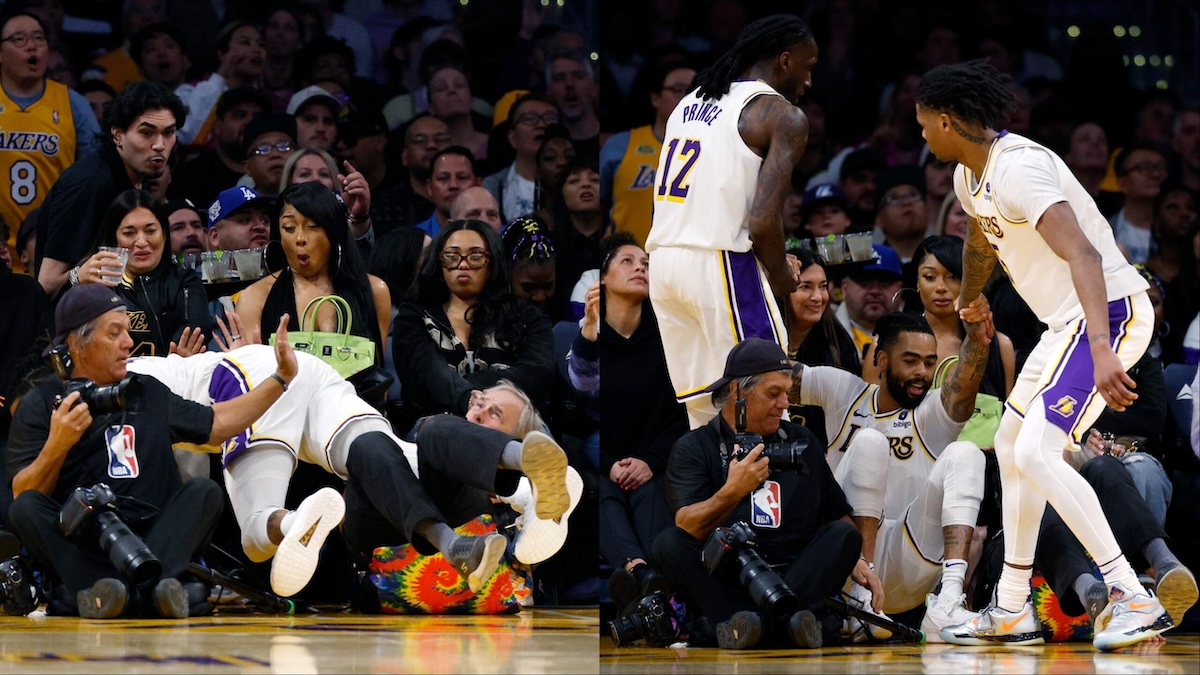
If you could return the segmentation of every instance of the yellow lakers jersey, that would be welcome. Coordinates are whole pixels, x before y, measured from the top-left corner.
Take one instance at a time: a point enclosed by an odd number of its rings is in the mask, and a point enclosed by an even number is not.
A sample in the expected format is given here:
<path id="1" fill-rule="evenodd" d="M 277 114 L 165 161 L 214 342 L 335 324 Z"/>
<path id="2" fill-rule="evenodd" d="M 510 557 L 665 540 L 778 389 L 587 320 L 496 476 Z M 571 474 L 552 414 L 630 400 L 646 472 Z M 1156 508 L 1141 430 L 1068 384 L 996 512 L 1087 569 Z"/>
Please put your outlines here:
<path id="1" fill-rule="evenodd" d="M 76 153 L 75 127 L 67 86 L 47 79 L 42 98 L 23 110 L 0 87 L 0 215 L 10 227 L 9 247 L 12 252 L 14 272 L 26 273 L 16 254 L 16 236 L 22 222 L 29 212 L 40 205 L 50 188 L 64 170 L 74 162 Z"/>
<path id="2" fill-rule="evenodd" d="M 663 143 L 653 133 L 652 125 L 632 129 L 629 133 L 629 141 L 624 155 L 614 175 L 612 189 L 612 216 L 616 229 L 633 234 L 640 246 L 644 246 L 646 238 L 650 230 L 653 211 L 653 193 L 655 173 Z"/>

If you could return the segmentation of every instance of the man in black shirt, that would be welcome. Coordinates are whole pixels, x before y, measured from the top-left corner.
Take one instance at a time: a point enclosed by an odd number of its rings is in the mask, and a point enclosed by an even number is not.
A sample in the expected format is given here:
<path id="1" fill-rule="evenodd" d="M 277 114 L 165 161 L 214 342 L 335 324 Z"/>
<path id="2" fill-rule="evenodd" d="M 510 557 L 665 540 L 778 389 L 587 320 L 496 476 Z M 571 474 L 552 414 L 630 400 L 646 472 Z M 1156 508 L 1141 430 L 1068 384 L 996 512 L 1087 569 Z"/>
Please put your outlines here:
<path id="1" fill-rule="evenodd" d="M 849 517 L 851 510 L 826 461 L 823 446 L 802 426 L 780 419 L 789 406 L 788 393 L 792 386 L 792 364 L 777 344 L 760 338 L 748 338 L 730 350 L 722 378 L 708 388 L 720 413 L 710 423 L 683 436 L 672 449 L 666 472 L 666 492 L 677 526 L 664 531 L 654 542 L 654 557 L 679 594 L 715 625 L 719 647 L 745 650 L 768 640 L 784 645 L 815 648 L 822 645 L 822 629 L 813 611 L 820 611 L 826 598 L 838 592 L 849 576 L 882 596 L 881 583 L 861 555 L 862 538 Z M 709 576 L 701 560 L 701 550 L 714 529 L 741 521 L 750 525 L 757 535 L 757 551 L 780 575 L 799 600 L 799 610 L 789 616 L 771 618 L 761 614 L 750 593 L 738 582 L 736 574 Z M 743 460 L 736 459 L 735 428 L 739 407 L 744 409 L 745 432 L 760 434 L 766 443 L 797 443 L 804 446 L 800 465 L 787 469 L 771 469 L 760 443 Z"/>
<path id="2" fill-rule="evenodd" d="M 101 126 L 105 131 L 100 138 L 100 150 L 85 157 L 64 171 L 47 194 L 40 211 L 35 256 L 36 278 L 49 295 L 54 296 L 67 281 L 69 272 L 89 251 L 96 241 L 100 222 L 115 197 L 127 189 L 143 186 L 143 180 L 161 178 L 176 142 L 175 133 L 185 122 L 187 111 L 180 99 L 162 84 L 145 81 L 132 83 L 114 99 Z"/>
<path id="3" fill-rule="evenodd" d="M 9 523 L 32 555 L 58 581 L 49 605 L 50 614 L 78 614 L 86 618 L 112 618 L 124 613 L 132 591 L 141 612 L 151 608 L 162 616 L 175 619 L 189 616 L 188 596 L 177 578 L 210 537 L 222 511 L 220 487 L 205 477 L 182 482 L 171 448 L 175 441 L 217 445 L 252 424 L 279 398 L 297 371 L 296 358 L 286 340 L 286 315 L 281 319 L 275 352 L 279 370 L 250 392 L 231 400 L 206 407 L 180 399 L 154 379 L 135 376 L 121 387 L 127 391 L 127 403 L 110 412 L 92 411 L 92 404 L 58 380 L 43 381 L 19 399 L 6 455 L 7 474 L 15 500 L 9 511 Z M 127 312 L 119 297 L 105 286 L 90 284 L 69 289 L 55 310 L 55 323 L 59 331 L 53 344 L 66 347 L 75 380 L 89 380 L 99 386 L 118 384 L 127 376 L 126 363 L 132 343 Z M 78 486 L 86 488 L 105 482 L 116 497 L 117 514 L 161 562 L 161 575 L 141 580 L 140 588 L 124 578 L 100 544 L 97 517 L 75 537 L 66 537 L 59 524 L 59 512 Z"/>
<path id="4" fill-rule="evenodd" d="M 261 91 L 248 85 L 226 90 L 217 101 L 212 124 L 211 134 L 216 142 L 214 147 L 203 152 L 194 159 L 185 162 L 174 171 L 167 195 L 172 199 L 189 198 L 196 204 L 207 205 L 216 200 L 220 191 L 236 184 L 245 171 L 244 131 L 254 116 L 271 111 L 270 99 Z"/>

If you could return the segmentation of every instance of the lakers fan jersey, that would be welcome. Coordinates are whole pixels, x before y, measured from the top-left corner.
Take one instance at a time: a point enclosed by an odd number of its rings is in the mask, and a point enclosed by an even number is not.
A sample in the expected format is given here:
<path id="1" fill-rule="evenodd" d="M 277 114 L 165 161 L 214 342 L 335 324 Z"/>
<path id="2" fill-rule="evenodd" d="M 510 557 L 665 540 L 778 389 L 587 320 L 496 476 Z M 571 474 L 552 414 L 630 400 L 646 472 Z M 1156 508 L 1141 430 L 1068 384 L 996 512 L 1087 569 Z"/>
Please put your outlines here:
<path id="1" fill-rule="evenodd" d="M 16 235 L 26 215 L 41 204 L 46 194 L 62 172 L 76 160 L 76 133 L 67 86 L 46 79 L 44 92 L 40 99 L 23 110 L 0 88 L 0 215 L 10 227 L 9 247 L 12 253 L 14 271 L 25 273 L 16 253 Z"/>
<path id="2" fill-rule="evenodd" d="M 1116 244 L 1111 227 L 1096 206 L 1094 200 L 1057 155 L 1038 143 L 1004 130 L 992 143 L 982 174 L 976 177 L 962 163 L 956 168 L 954 184 L 957 195 L 966 213 L 977 221 L 1019 294 L 1043 323 L 1056 330 L 1083 314 L 1067 262 L 1054 253 L 1042 237 L 1037 225 L 1048 207 L 1064 201 L 1071 207 L 1084 235 L 1101 256 L 1108 302 L 1148 289 L 1148 284 L 1126 260 Z"/>
<path id="3" fill-rule="evenodd" d="M 916 409 L 878 410 L 878 385 L 868 384 L 848 371 L 828 366 L 804 367 L 800 393 L 800 404 L 820 406 L 824 410 L 828 440 L 827 457 L 831 470 L 835 471 L 856 433 L 865 428 L 877 430 L 888 439 L 890 448 L 887 488 L 885 495 L 884 518 L 896 518 L 917 497 L 937 458 L 948 445 L 956 440 L 964 425 L 952 420 L 941 401 L 940 389 L 929 390 Z"/>
<path id="4" fill-rule="evenodd" d="M 627 146 L 613 177 L 611 190 L 612 216 L 616 229 L 633 234 L 640 246 L 644 246 L 651 227 L 651 222 L 654 205 L 655 174 L 663 144 L 655 135 L 651 125 L 630 129 L 627 140 Z"/>
<path id="5" fill-rule="evenodd" d="M 741 253 L 752 250 L 747 221 L 763 159 L 746 145 L 737 128 L 743 107 L 760 95 L 780 95 L 772 87 L 759 80 L 741 80 L 731 84 L 730 91 L 719 99 L 701 100 L 694 91 L 685 96 L 668 118 L 663 146 L 655 176 L 653 223 L 645 250 L 651 253 L 658 247 L 680 247 Z"/>

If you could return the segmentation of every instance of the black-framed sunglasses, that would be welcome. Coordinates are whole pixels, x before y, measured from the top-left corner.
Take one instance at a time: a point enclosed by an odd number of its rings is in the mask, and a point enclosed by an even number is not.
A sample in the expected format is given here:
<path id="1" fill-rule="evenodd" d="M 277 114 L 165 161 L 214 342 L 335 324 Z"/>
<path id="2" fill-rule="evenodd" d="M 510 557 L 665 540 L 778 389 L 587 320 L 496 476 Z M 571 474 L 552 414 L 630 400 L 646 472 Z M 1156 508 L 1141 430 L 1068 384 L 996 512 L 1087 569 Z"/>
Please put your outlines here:
<path id="1" fill-rule="evenodd" d="M 478 251 L 474 251 L 466 254 L 462 254 L 454 252 L 444 252 L 438 256 L 443 268 L 448 269 L 457 269 L 465 258 L 467 262 L 468 269 L 482 269 L 488 262 L 490 255 L 486 252 Z"/>
<path id="2" fill-rule="evenodd" d="M 254 156 L 264 156 L 276 151 L 282 154 L 288 153 L 294 150 L 294 144 L 290 141 L 283 141 L 273 144 L 266 143 L 258 145 L 250 150 L 250 154 Z"/>

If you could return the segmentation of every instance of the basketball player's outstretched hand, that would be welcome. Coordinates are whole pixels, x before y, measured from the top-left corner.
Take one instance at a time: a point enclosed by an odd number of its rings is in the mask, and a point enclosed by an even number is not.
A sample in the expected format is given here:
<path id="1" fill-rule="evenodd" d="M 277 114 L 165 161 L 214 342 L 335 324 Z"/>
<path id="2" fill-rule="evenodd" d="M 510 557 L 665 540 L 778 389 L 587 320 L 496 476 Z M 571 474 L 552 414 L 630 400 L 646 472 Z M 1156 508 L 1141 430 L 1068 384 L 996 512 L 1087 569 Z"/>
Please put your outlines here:
<path id="1" fill-rule="evenodd" d="M 287 327 L 289 316 L 286 312 L 281 317 L 276 333 L 275 353 L 277 361 L 278 373 L 289 383 L 294 379 L 298 371 L 298 366 L 295 354 L 287 338 Z"/>
<path id="2" fill-rule="evenodd" d="M 1105 342 L 1101 342 L 1102 347 L 1094 348 L 1092 354 L 1094 365 L 1094 379 L 1097 389 L 1108 405 L 1122 413 L 1138 396 L 1133 391 L 1136 387 L 1136 383 L 1127 373 L 1119 358 Z"/>

